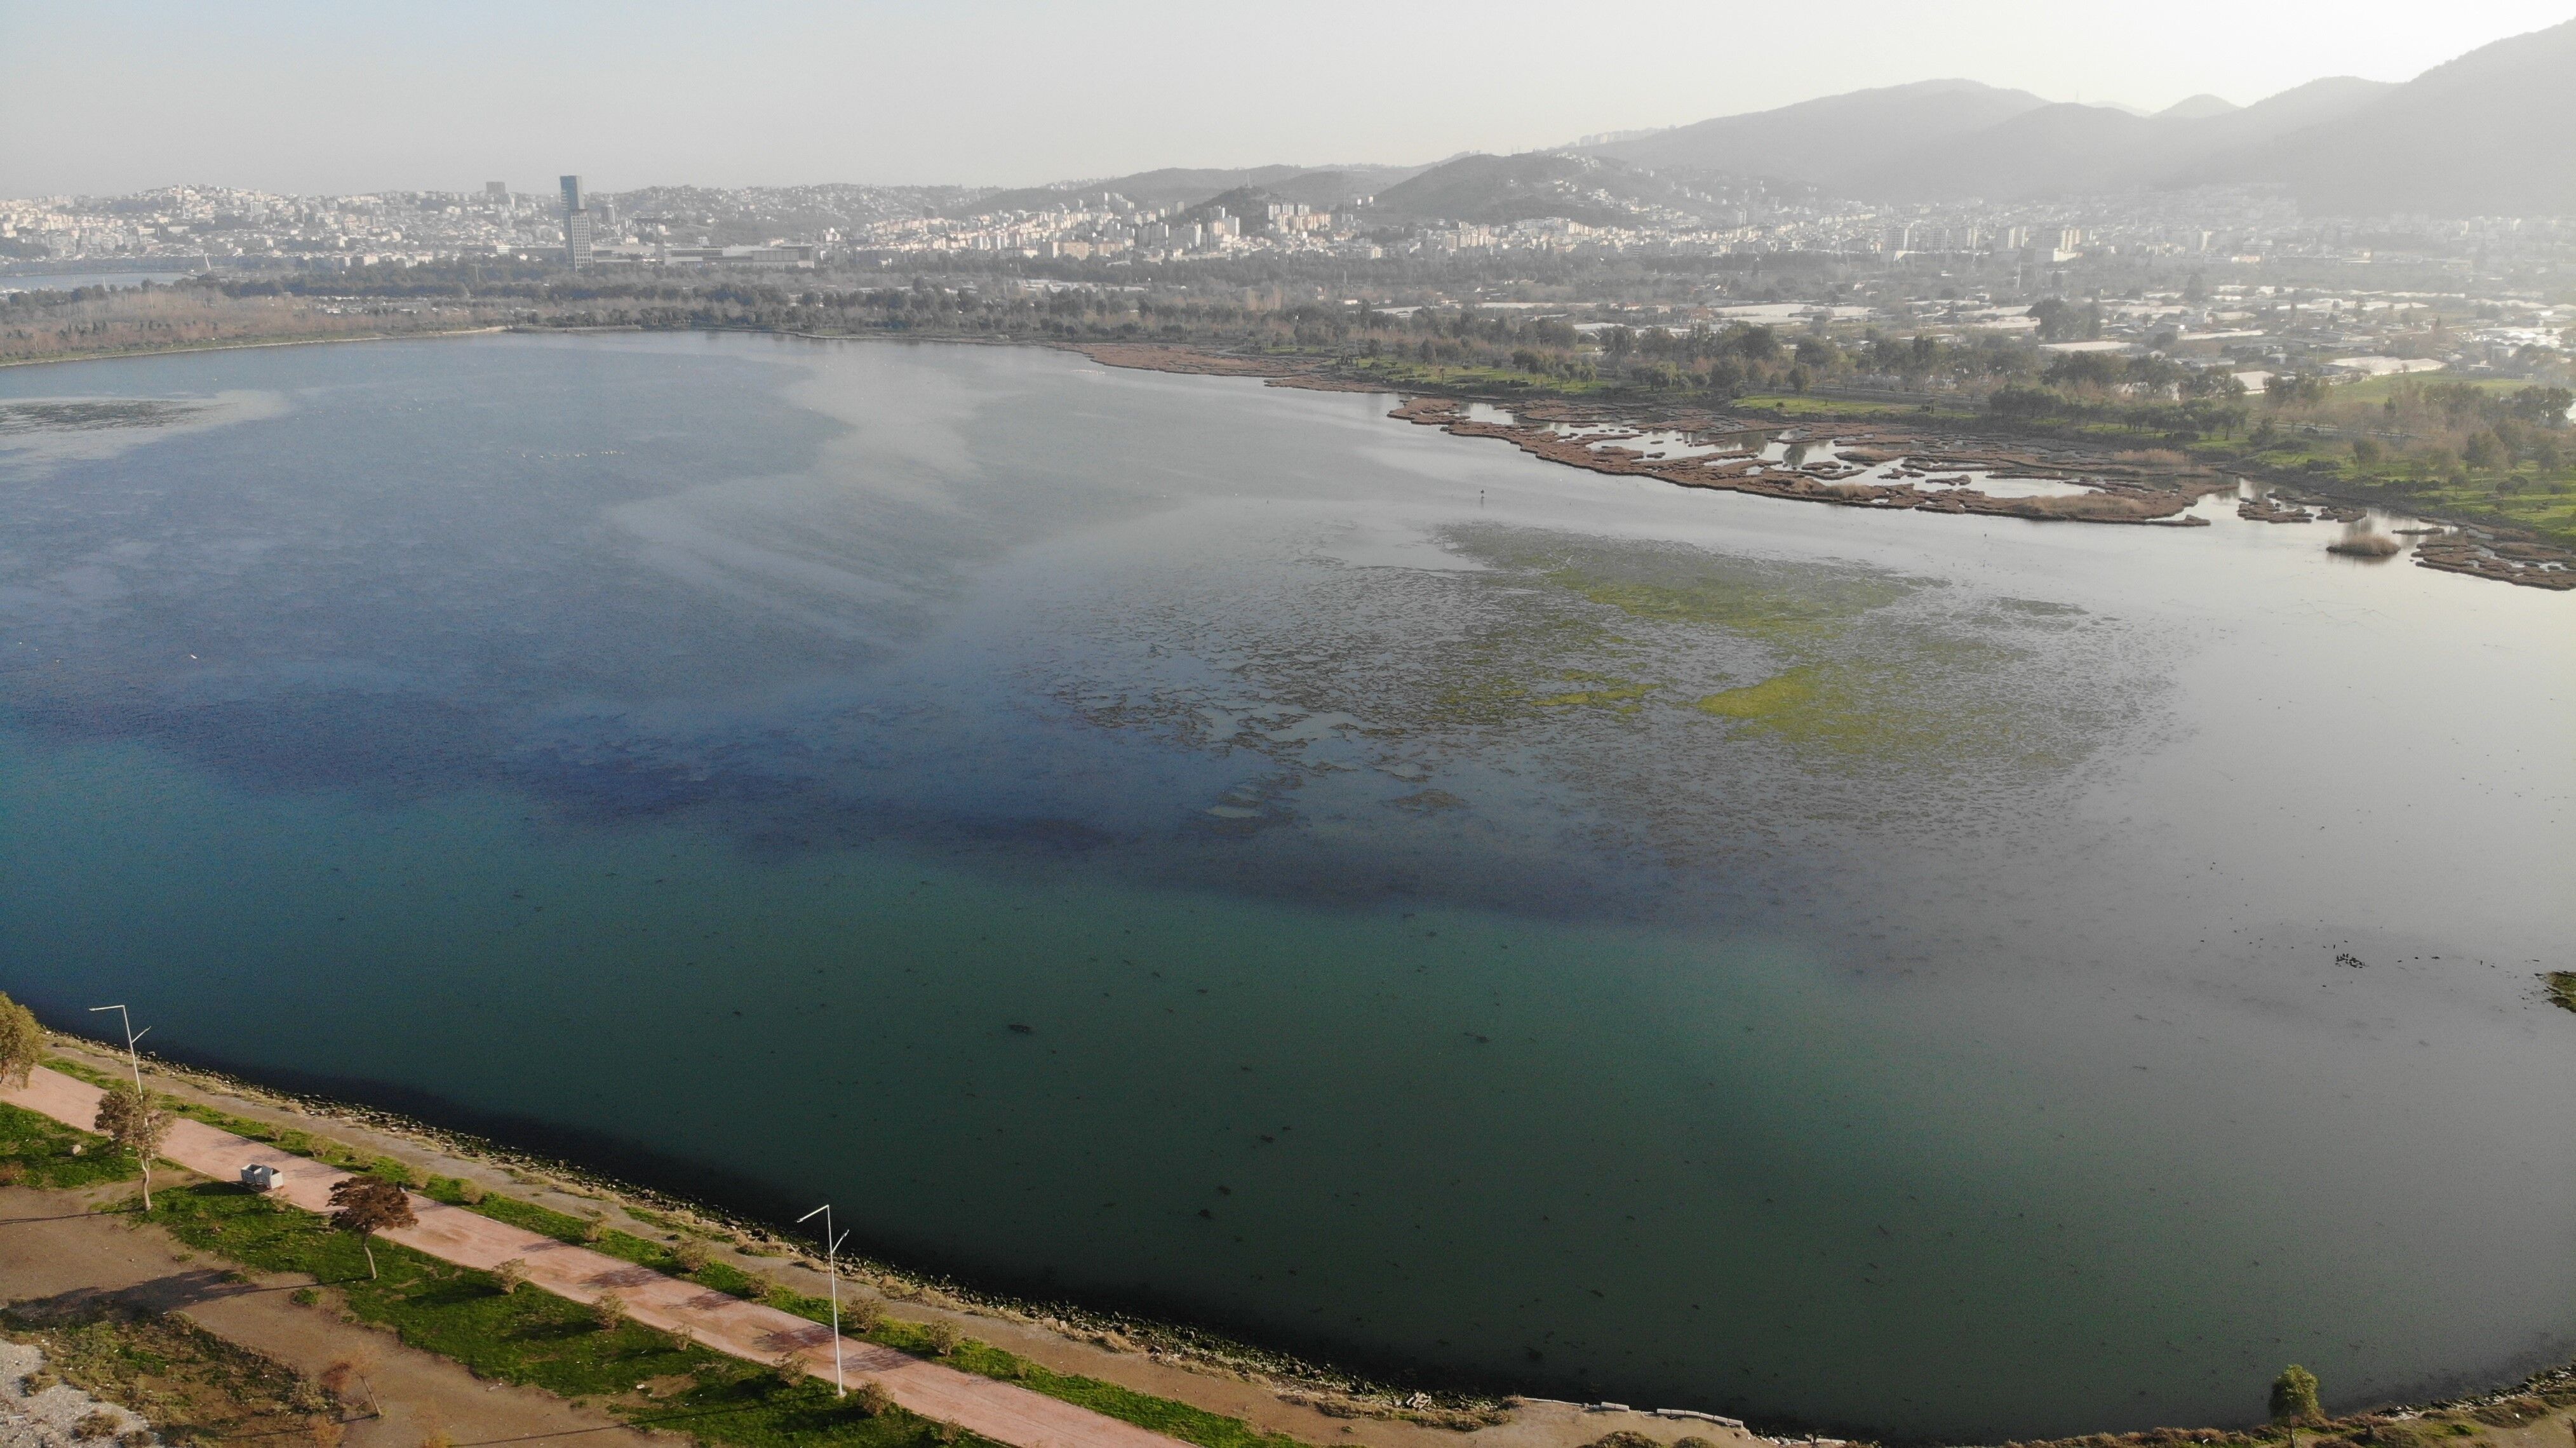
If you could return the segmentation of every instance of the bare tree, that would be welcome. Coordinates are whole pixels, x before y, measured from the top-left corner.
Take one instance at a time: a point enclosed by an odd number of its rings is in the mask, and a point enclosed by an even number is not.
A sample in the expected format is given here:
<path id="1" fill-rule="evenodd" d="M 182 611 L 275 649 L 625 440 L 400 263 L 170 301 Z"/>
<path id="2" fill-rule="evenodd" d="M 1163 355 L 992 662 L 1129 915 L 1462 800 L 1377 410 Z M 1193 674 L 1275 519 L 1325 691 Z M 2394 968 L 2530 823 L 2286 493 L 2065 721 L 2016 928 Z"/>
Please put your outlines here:
<path id="1" fill-rule="evenodd" d="M 360 1175 L 342 1179 L 332 1187 L 329 1198 L 333 1211 L 331 1220 L 334 1227 L 358 1235 L 370 1269 L 371 1281 L 379 1274 L 372 1254 L 371 1239 L 379 1231 L 416 1225 L 417 1219 L 403 1188 L 380 1177 Z"/>
<path id="2" fill-rule="evenodd" d="M 5 994 L 0 992 L 0 1086 L 24 1088 L 29 1082 L 32 1071 L 39 1062 L 44 1042 L 43 1032 L 32 1012 Z"/>
<path id="3" fill-rule="evenodd" d="M 327 1367 L 320 1376 L 320 1385 L 336 1400 L 344 1405 L 354 1406 L 359 1391 L 365 1395 L 369 1416 L 379 1418 L 384 1416 L 380 1403 L 373 1393 L 367 1374 L 375 1361 L 370 1355 L 362 1354 L 355 1357 L 336 1360 Z"/>
<path id="4" fill-rule="evenodd" d="M 142 1169 L 142 1194 L 144 1211 L 151 1211 L 149 1165 L 167 1137 L 173 1116 L 157 1094 L 121 1082 L 105 1087 L 94 1120 L 94 1130 L 135 1156 Z"/>

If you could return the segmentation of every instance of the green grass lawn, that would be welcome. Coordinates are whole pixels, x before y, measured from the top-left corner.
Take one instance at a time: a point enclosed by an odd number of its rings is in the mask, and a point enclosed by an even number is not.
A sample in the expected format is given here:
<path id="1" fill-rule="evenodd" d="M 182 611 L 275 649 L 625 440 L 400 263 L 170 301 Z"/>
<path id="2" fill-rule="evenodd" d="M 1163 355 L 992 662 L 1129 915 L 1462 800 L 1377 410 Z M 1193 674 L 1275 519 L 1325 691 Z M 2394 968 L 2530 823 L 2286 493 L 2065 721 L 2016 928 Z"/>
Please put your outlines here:
<path id="1" fill-rule="evenodd" d="M 1601 379 L 1568 379 L 1498 368 L 1425 363 L 1411 359 L 1381 356 L 1344 359 L 1341 369 L 1348 375 L 1381 383 L 1390 391 L 1455 389 L 1468 391 L 1517 392 L 1533 396 L 1598 397 L 1623 391 L 1616 383 Z"/>
<path id="2" fill-rule="evenodd" d="M 97 1136 L 68 1127 L 32 1110 L 0 1103 L 0 1183 L 59 1189 L 82 1187 L 134 1178 L 139 1174 L 133 1157 Z"/>
<path id="3" fill-rule="evenodd" d="M 855 1442 L 891 1444 L 910 1439 L 848 1435 L 833 1427 L 831 1394 L 799 1399 L 763 1371 L 636 1324 L 601 1330 L 583 1306 L 530 1287 L 503 1295 L 491 1277 L 385 1242 L 374 1247 L 383 1277 L 368 1280 L 364 1253 L 354 1238 L 332 1230 L 324 1219 L 225 1184 L 209 1184 L 157 1194 L 153 1216 L 183 1241 L 262 1271 L 303 1272 L 342 1289 L 355 1316 L 396 1329 L 408 1344 L 453 1357 L 481 1375 L 538 1386 L 571 1398 L 613 1398 L 645 1379 L 687 1376 L 697 1383 L 675 1400 L 689 1413 L 718 1410 L 732 1425 L 710 1434 L 691 1419 L 690 1430 L 730 1443 L 785 1441 L 785 1435 L 824 1432 Z M 1022 1386 L 1208 1448 L 1297 1448 L 1294 1439 L 1259 1433 L 1241 1420 L 1077 1375 L 1057 1373 L 999 1348 L 969 1340 L 944 1358 L 955 1367 Z M 585 1246 L 820 1322 L 830 1321 L 829 1299 L 797 1293 L 721 1262 L 687 1272 L 669 1246 L 608 1230 Z M 563 1241 L 584 1242 L 586 1219 L 498 1196 L 469 1208 Z M 874 1342 L 925 1357 L 937 1356 L 923 1326 L 886 1319 L 863 1336 Z M 432 1182 L 432 1195 L 456 1196 L 454 1182 Z M 653 1416 L 666 1410 L 626 1404 L 618 1411 Z"/>
<path id="4" fill-rule="evenodd" d="M 2284 435 L 2269 445 L 2204 443 L 2191 446 L 2196 455 L 2300 475 L 2395 512 L 2417 512 L 2489 522 L 2527 530 L 2561 546 L 2576 546 L 2576 469 L 2544 477 L 2528 462 L 2509 475 L 2480 474 L 2454 480 L 2413 473 L 2402 464 L 2388 463 L 2366 472 L 2352 458 L 2348 444 L 2330 439 Z"/>
<path id="5" fill-rule="evenodd" d="M 183 1242 L 259 1271 L 307 1273 L 342 1292 L 353 1317 L 394 1329 L 406 1344 L 454 1358 L 482 1377 L 536 1386 L 571 1399 L 596 1401 L 623 1416 L 683 1429 L 710 1443 L 760 1448 L 792 1442 L 846 1444 L 858 1448 L 925 1448 L 942 1440 L 940 1425 L 896 1409 L 870 1416 L 858 1401 L 840 1399 L 818 1381 L 781 1384 L 774 1373 L 635 1323 L 603 1328 L 586 1307 L 531 1287 L 504 1294 L 492 1277 L 387 1242 L 373 1248 L 382 1276 L 371 1279 L 358 1239 L 330 1228 L 324 1219 L 228 1184 L 210 1183 L 159 1193 L 149 1218 Z M 648 1379 L 666 1385 L 664 1396 L 646 1400 L 635 1388 Z"/>
<path id="6" fill-rule="evenodd" d="M 2508 394 L 2537 384 L 2525 379 L 2466 378 L 2446 371 L 2435 371 L 2367 378 L 2331 387 L 2329 395 L 2334 403 L 2359 402 L 2376 405 L 2387 399 L 2403 382 L 2421 386 L 2438 384 L 2444 386 L 2463 385 L 2482 392 Z"/>
<path id="7" fill-rule="evenodd" d="M 1080 1375 L 1059 1373 L 1004 1349 L 969 1338 L 939 1360 L 961 1370 L 1004 1381 L 1207 1448 L 1305 1448 L 1296 1438 L 1262 1433 L 1241 1420 Z M 679 1273 L 676 1263 L 653 1263 L 665 1271 L 823 1323 L 832 1321 L 829 1299 L 806 1295 L 756 1279 L 718 1262 L 693 1274 Z M 869 1332 L 849 1334 L 922 1357 L 939 1357 L 924 1325 L 883 1318 Z"/>
<path id="8" fill-rule="evenodd" d="M 1724 406 L 1771 412 L 1791 419 L 1858 419 L 1896 416 L 1919 417 L 1924 415 L 1922 405 L 1840 399 L 1793 393 L 1763 393 L 1740 396 Z M 1965 414 L 1966 409 L 1943 408 L 1939 415 Z"/>

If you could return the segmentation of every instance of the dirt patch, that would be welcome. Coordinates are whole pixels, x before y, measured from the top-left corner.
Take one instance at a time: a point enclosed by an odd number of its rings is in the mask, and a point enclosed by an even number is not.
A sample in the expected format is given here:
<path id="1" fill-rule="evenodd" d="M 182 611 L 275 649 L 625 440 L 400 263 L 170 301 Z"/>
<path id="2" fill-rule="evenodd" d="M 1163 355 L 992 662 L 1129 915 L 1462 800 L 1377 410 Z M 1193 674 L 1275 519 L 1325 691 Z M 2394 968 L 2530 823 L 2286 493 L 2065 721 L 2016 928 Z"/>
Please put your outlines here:
<path id="1" fill-rule="evenodd" d="M 85 1289 L 20 1304 L 0 1313 L 0 1334 L 43 1351 L 44 1368 L 26 1381 L 34 1389 L 47 1377 L 141 1416 L 166 1444 L 185 1445 L 244 1438 L 300 1439 L 328 1448 L 340 1439 L 341 1405 L 316 1381 L 277 1360 L 228 1341 L 176 1315 L 153 1312 L 118 1298 Z"/>
<path id="2" fill-rule="evenodd" d="M 345 1321 L 325 1288 L 310 1307 L 293 1299 L 310 1281 L 297 1276 L 245 1276 L 191 1252 L 162 1230 L 93 1211 L 99 1197 L 131 1190 L 121 1186 L 85 1192 L 0 1189 L 0 1296 L 68 1310 L 81 1301 L 145 1316 L 167 1314 L 295 1374 L 318 1381 L 346 1375 L 345 1448 L 415 1448 L 433 1434 L 444 1434 L 462 1448 L 522 1437 L 580 1434 L 586 1448 L 648 1448 L 655 1440 L 603 1412 L 582 1408 L 541 1391 L 481 1381 L 449 1359 L 406 1347 L 391 1335 Z M 316 1442 L 307 1416 L 297 1416 L 290 1430 L 260 1441 L 296 1448 Z"/>

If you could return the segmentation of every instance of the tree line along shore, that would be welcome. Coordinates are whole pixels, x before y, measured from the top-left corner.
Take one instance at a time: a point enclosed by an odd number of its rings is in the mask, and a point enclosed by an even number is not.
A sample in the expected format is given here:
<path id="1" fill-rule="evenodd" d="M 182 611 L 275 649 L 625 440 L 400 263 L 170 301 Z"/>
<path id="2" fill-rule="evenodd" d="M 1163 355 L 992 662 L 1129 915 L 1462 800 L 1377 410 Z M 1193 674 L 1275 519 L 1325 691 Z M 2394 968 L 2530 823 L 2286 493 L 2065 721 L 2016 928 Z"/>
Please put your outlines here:
<path id="1" fill-rule="evenodd" d="M 2279 481 L 2345 500 L 2504 531 L 2504 541 L 2576 549 L 2576 397 L 2561 383 L 2398 376 L 2339 386 L 2291 375 L 2251 395 L 2224 368 L 2187 368 L 2161 357 L 2042 351 L 2041 336 L 2080 335 L 2081 310 L 2050 297 L 2039 333 L 1964 340 L 1857 323 L 1645 325 L 1646 318 L 1576 326 L 1567 316 L 1630 317 L 1617 303 L 1569 304 L 1566 315 L 1466 305 L 1391 308 L 1295 298 L 1296 287 L 1033 289 L 1013 279 L 751 278 L 599 280 L 380 267 L 324 276 L 15 294 L 0 300 L 0 364 L 139 354 L 270 341 L 417 335 L 495 327 L 761 330 L 815 337 L 911 337 L 1070 344 L 1159 344 L 1396 393 L 1655 408 L 1711 407 L 1787 421 L 1928 420 L 2006 435 L 2178 452 L 2193 465 Z"/>
<path id="2" fill-rule="evenodd" d="M 235 1274 L 296 1274 L 295 1303 L 380 1330 L 496 1381 L 532 1386 L 634 1426 L 687 1433 L 713 1448 L 823 1442 L 861 1448 L 945 1448 L 973 1436 L 901 1409 L 877 1390 L 836 1399 L 808 1361 L 744 1362 L 631 1319 L 615 1299 L 581 1304 L 523 1284 L 508 1264 L 480 1273 L 371 1236 L 384 1220 L 345 1209 L 330 1218 L 274 1203 L 239 1184 L 155 1172 L 146 1209 L 140 1163 L 171 1118 L 183 1115 L 346 1171 L 333 1202 L 409 1192 L 822 1323 L 830 1319 L 817 1262 L 789 1235 L 370 1109 L 282 1096 L 217 1075 L 155 1062 L 138 1095 L 115 1058 L 76 1038 L 50 1036 L 0 995 L 0 1089 L 23 1084 L 35 1068 L 62 1071 L 106 1090 L 91 1132 L 0 1101 L 0 1188 L 39 1192 L 235 1264 Z M 1506 1433 L 1517 1448 L 1716 1448 L 1725 1443 L 1835 1441 L 1776 1435 L 1699 1414 L 1665 1417 L 1533 1399 L 1406 1392 L 1179 1328 L 980 1296 L 873 1261 L 843 1259 L 842 1326 L 852 1337 L 1031 1389 L 1203 1448 L 1293 1448 L 1323 1442 L 1425 1448 Z M 48 1345 L 53 1377 L 153 1418 L 166 1443 L 218 1442 L 254 1421 L 338 1448 L 340 1426 L 369 1407 L 348 1379 L 314 1382 L 110 1293 L 0 1304 L 0 1338 Z M 2576 1363 L 2480 1397 L 2327 1415 L 2304 1368 L 2284 1370 L 2262 1425 L 2107 1434 L 2016 1444 L 2013 1448 L 2544 1448 L 2576 1434 Z M 181 1383 L 135 1370 L 144 1360 L 175 1364 Z"/>

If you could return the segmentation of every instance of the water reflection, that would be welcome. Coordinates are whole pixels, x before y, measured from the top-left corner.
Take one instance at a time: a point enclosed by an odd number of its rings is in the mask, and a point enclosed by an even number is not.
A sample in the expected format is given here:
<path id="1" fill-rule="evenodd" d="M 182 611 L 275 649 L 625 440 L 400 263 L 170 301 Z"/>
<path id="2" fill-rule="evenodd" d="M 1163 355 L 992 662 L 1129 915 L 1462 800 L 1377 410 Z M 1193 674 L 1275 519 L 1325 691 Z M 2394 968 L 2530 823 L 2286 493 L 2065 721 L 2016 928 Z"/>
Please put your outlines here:
<path id="1" fill-rule="evenodd" d="M 2571 925 L 2557 852 L 2572 766 L 2549 742 L 2576 680 L 2561 596 L 2324 556 L 2325 529 L 2250 523 L 2214 496 L 2188 531 L 1864 514 L 1587 474 L 1385 420 L 1385 400 L 1095 370 L 1047 353 L 650 339 L 508 339 L 180 358 L 0 374 L 1 395 L 274 400 L 223 425 L 121 430 L 117 452 L 2 455 L 0 966 L 64 1020 L 110 978 L 153 1005 L 178 1048 L 507 1130 L 753 1205 L 820 1193 L 866 1201 L 875 1246 L 1028 1289 L 1110 1297 L 1438 1376 L 1906 1432 L 1995 1436 L 2247 1418 L 2286 1355 L 2353 1397 L 2487 1376 L 2573 1348 L 2576 1147 L 2559 1127 L 2576 1060 L 2531 978 Z M 825 1061 L 834 1094 L 787 1130 L 769 1075 L 788 1054 Z"/>

